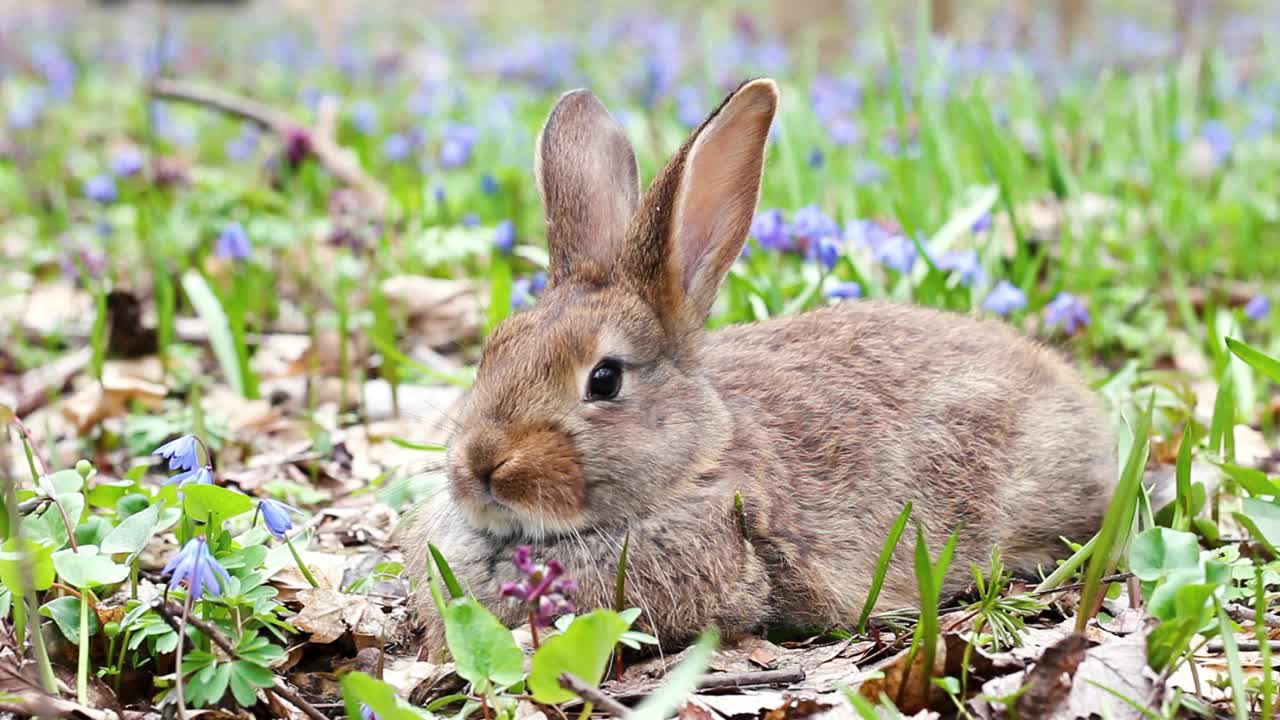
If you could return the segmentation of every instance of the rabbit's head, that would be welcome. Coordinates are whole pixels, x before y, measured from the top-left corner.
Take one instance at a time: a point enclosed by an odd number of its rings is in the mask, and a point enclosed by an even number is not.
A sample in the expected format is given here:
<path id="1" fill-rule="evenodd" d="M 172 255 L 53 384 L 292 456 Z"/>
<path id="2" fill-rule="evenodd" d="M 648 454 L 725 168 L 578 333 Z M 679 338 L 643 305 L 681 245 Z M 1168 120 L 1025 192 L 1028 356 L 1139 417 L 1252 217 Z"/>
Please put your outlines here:
<path id="1" fill-rule="evenodd" d="M 582 89 L 563 95 L 552 110 L 538 140 L 534 173 L 544 203 L 550 260 L 548 289 L 534 307 L 514 315 L 496 328 L 487 343 L 448 454 L 449 489 L 470 523 L 493 534 L 554 535 L 644 515 L 668 500 L 675 484 L 688 482 L 715 467 L 732 439 L 729 413 L 698 364 L 703 327 L 724 278 L 742 250 L 758 198 L 766 141 L 779 96 L 772 80 L 756 80 L 740 86 L 695 130 L 642 197 L 634 152 L 624 132 L 594 95 Z"/>

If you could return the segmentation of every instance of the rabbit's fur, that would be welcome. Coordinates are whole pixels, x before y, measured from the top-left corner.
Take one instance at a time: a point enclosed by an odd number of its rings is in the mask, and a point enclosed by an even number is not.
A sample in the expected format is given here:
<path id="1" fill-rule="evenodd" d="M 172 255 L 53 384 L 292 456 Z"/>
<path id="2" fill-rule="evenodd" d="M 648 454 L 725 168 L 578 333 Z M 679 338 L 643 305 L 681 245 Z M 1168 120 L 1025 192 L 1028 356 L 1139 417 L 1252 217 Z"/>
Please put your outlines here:
<path id="1" fill-rule="evenodd" d="M 572 600 L 581 608 L 612 607 L 617 560 L 625 537 L 630 539 L 625 603 L 645 609 L 640 624 L 668 643 L 681 642 L 711 624 L 732 635 L 770 623 L 837 625 L 857 620 L 878 554 L 896 515 L 910 502 L 936 553 L 949 532 L 961 531 L 946 590 L 962 587 L 971 563 L 984 564 L 996 544 L 1010 568 L 1031 573 L 1065 553 L 1061 537 L 1083 540 L 1098 529 L 1116 475 L 1110 427 L 1095 398 L 1065 361 L 999 322 L 877 301 L 852 301 L 791 317 L 706 332 L 703 326 L 724 277 L 741 251 L 758 198 L 766 138 L 778 101 L 773 81 L 757 79 L 735 90 L 689 139 L 641 198 L 631 146 L 602 105 L 586 90 L 563 96 L 539 138 L 536 173 L 548 220 L 551 286 L 535 307 L 510 317 L 490 337 L 448 451 L 449 486 L 415 510 L 396 533 L 412 574 L 425 578 L 428 541 L 438 546 L 463 584 L 510 625 L 523 622 L 526 610 L 499 597 L 501 583 L 518 579 L 510 559 L 517 545 L 531 544 L 536 556 L 558 559 L 580 584 Z M 877 608 L 910 607 L 917 600 L 908 535 L 894 556 Z M 622 361 L 622 389 L 616 400 L 584 400 L 589 373 L 605 357 Z M 415 598 L 432 650 L 443 642 L 441 625 L 424 586 Z"/>

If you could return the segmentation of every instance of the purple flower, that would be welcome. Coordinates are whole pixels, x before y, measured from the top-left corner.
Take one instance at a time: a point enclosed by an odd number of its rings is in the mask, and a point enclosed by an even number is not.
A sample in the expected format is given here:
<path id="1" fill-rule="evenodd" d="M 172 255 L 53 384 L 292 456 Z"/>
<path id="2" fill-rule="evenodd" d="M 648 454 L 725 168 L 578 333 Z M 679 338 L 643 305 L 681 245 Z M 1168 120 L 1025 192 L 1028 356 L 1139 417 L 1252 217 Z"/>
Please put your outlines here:
<path id="1" fill-rule="evenodd" d="M 199 466 L 199 454 L 198 450 L 199 442 L 195 436 L 188 434 L 170 441 L 160 446 L 152 453 L 168 460 L 168 466 L 170 470 L 191 470 Z"/>
<path id="2" fill-rule="evenodd" d="M 1208 120 L 1201 125 L 1199 136 L 1203 138 L 1210 148 L 1215 164 L 1223 162 L 1231 153 L 1234 142 L 1230 131 L 1222 122 L 1215 120 Z"/>
<path id="3" fill-rule="evenodd" d="M 508 254 L 512 252 L 516 241 L 516 235 L 514 225 L 511 220 L 503 220 L 496 226 L 494 236 L 494 245 L 502 254 Z"/>
<path id="4" fill-rule="evenodd" d="M 944 252 L 935 259 L 935 263 L 941 271 L 954 273 L 963 287 L 970 287 L 985 280 L 985 273 L 980 264 L 976 250 L 969 249 L 965 250 L 953 250 Z"/>
<path id="5" fill-rule="evenodd" d="M 547 280 L 546 272 L 538 272 L 532 276 L 520 277 L 513 282 L 512 295 L 512 310 L 519 310 L 532 306 L 536 297 L 546 288 Z"/>
<path id="6" fill-rule="evenodd" d="M 283 539 L 285 535 L 293 526 L 291 513 L 301 513 L 298 508 L 274 499 L 267 498 L 260 500 L 258 506 L 258 511 L 261 515 L 265 524 L 270 532 L 278 538 Z"/>
<path id="7" fill-rule="evenodd" d="M 163 485 L 169 485 L 176 484 L 180 487 L 190 484 L 213 484 L 212 466 L 206 465 L 201 467 L 191 469 L 173 476 L 166 481 Z"/>
<path id="8" fill-rule="evenodd" d="M 351 106 L 351 119 L 354 126 L 361 134 L 368 135 L 374 132 L 376 128 L 378 119 L 378 112 L 376 106 L 372 103 L 368 101 L 360 101 Z"/>
<path id="9" fill-rule="evenodd" d="M 677 118 L 682 124 L 691 129 L 700 125 L 705 115 L 700 94 L 697 89 L 691 86 L 683 86 L 676 91 L 675 99 Z"/>
<path id="10" fill-rule="evenodd" d="M 826 297 L 841 300 L 859 298 L 862 296 L 862 289 L 859 283 L 851 281 L 846 281 L 837 283 L 827 290 Z"/>
<path id="11" fill-rule="evenodd" d="M 47 102 L 47 94 L 43 88 L 36 87 L 23 92 L 14 100 L 7 113 L 8 122 L 16 130 L 26 129 L 33 126 L 45 109 Z"/>
<path id="12" fill-rule="evenodd" d="M 906 274 L 910 272 L 916 261 L 918 254 L 917 250 L 912 240 L 903 235 L 886 235 L 873 243 L 872 248 L 872 255 L 875 260 L 885 266 L 901 274 Z"/>
<path id="13" fill-rule="evenodd" d="M 310 133 L 304 128 L 289 128 L 285 134 L 285 147 L 284 154 L 288 167 L 297 168 L 312 153 L 312 143 Z"/>
<path id="14" fill-rule="evenodd" d="M 461 223 L 464 227 L 471 228 L 479 226 L 480 222 L 480 218 L 479 215 L 473 212 L 466 212 L 461 219 Z"/>
<path id="15" fill-rule="evenodd" d="M 1260 321 L 1269 313 L 1271 306 L 1270 298 L 1265 295 L 1257 295 L 1248 301 L 1245 305 L 1243 309 L 1245 315 L 1252 320 L 1256 321 Z"/>
<path id="16" fill-rule="evenodd" d="M 117 196 L 116 182 L 112 176 L 103 174 L 93 177 L 85 182 L 83 188 L 85 196 L 94 201 L 103 204 L 113 203 Z"/>
<path id="17" fill-rule="evenodd" d="M 809 154 L 808 162 L 809 166 L 814 169 L 818 169 L 823 167 L 825 163 L 825 156 L 821 148 L 814 147 Z"/>
<path id="18" fill-rule="evenodd" d="M 754 217 L 750 229 L 750 233 L 763 247 L 781 251 L 789 250 L 793 247 L 787 231 L 787 226 L 781 210 L 773 209 L 759 212 Z"/>
<path id="19" fill-rule="evenodd" d="M 439 162 L 444 169 L 455 169 L 468 163 L 471 157 L 474 146 L 478 138 L 478 132 L 474 127 L 462 125 L 455 125 L 446 129 L 439 148 Z"/>
<path id="20" fill-rule="evenodd" d="M 825 270 L 830 271 L 839 259 L 842 248 L 838 239 L 833 236 L 822 236 L 810 244 L 810 252 L 811 258 L 817 261 Z"/>
<path id="21" fill-rule="evenodd" d="M 361 720 L 379 720 L 379 717 L 368 704 L 362 703 L 360 708 Z"/>
<path id="22" fill-rule="evenodd" d="M 1061 327 L 1066 334 L 1073 334 L 1080 328 L 1088 325 L 1090 321 L 1089 311 L 1082 301 L 1073 295 L 1065 291 L 1059 293 L 1045 308 L 1044 318 L 1049 327 Z"/>
<path id="23" fill-rule="evenodd" d="M 513 556 L 513 562 L 524 577 L 520 581 L 504 583 L 501 588 L 501 596 L 515 599 L 528 606 L 533 613 L 535 623 L 540 626 L 549 626 L 556 615 L 573 612 L 573 606 L 565 596 L 576 588 L 576 584 L 571 578 L 563 577 L 564 569 L 555 559 L 542 564 L 533 562 L 531 548 L 525 544 L 517 548 Z"/>
<path id="24" fill-rule="evenodd" d="M 993 226 L 993 219 L 991 214 L 989 211 L 984 213 L 972 224 L 971 231 L 975 234 L 980 234 L 989 231 Z"/>
<path id="25" fill-rule="evenodd" d="M 403 134 L 399 133 L 395 133 L 385 138 L 382 145 L 382 152 L 385 158 L 392 161 L 399 161 L 407 158 L 412 150 L 411 141 Z"/>
<path id="26" fill-rule="evenodd" d="M 210 552 L 205 537 L 198 537 L 188 541 L 177 555 L 167 563 L 162 572 L 165 575 L 171 575 L 168 586 L 171 591 L 186 581 L 192 601 L 199 599 L 206 590 L 211 594 L 216 596 L 222 594 L 219 579 L 224 583 L 230 580 L 227 572 Z"/>
<path id="27" fill-rule="evenodd" d="M 992 290 L 982 304 L 983 308 L 998 315 L 1005 316 L 1025 308 L 1028 303 L 1024 293 L 1017 287 L 1013 285 L 1007 280 L 1002 279 Z"/>
<path id="28" fill-rule="evenodd" d="M 816 205 L 809 205 L 796 210 L 790 228 L 790 232 L 792 236 L 814 242 L 825 237 L 835 237 L 839 235 L 839 229 L 835 221 L 827 215 Z"/>
<path id="29" fill-rule="evenodd" d="M 237 261 L 248 259 L 252 253 L 252 248 L 246 233 L 239 222 L 230 222 L 225 225 L 218 237 L 214 253 L 220 258 Z"/>
<path id="30" fill-rule="evenodd" d="M 870 161 L 860 161 L 855 168 L 855 183 L 860 186 L 876 184 L 884 180 L 886 176 L 884 171 L 877 163 Z"/>
<path id="31" fill-rule="evenodd" d="M 833 142 L 839 146 L 848 146 L 858 143 L 862 136 L 861 129 L 854 121 L 846 117 L 835 117 L 826 121 L 826 128 Z"/>
<path id="32" fill-rule="evenodd" d="M 234 138 L 228 141 L 224 147 L 224 153 L 229 160 L 236 161 L 242 161 L 251 157 L 256 150 L 259 138 L 258 133 L 254 127 L 246 124 L 242 128 L 240 133 Z"/>
<path id="33" fill-rule="evenodd" d="M 140 151 L 132 147 L 127 147 L 116 152 L 111 159 L 111 171 L 117 177 L 129 177 L 141 171 L 144 163 L 144 157 Z"/>
<path id="34" fill-rule="evenodd" d="M 481 188 L 484 193 L 488 195 L 492 195 L 497 193 L 499 189 L 499 184 L 492 174 L 486 172 L 481 178 Z"/>

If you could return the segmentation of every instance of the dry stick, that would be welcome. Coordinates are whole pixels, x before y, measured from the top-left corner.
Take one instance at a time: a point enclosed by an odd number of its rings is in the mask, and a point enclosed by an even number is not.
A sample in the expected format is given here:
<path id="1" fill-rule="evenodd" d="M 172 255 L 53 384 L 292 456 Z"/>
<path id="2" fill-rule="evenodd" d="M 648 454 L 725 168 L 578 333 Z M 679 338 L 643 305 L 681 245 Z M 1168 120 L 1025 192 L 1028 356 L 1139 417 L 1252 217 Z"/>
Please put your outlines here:
<path id="1" fill-rule="evenodd" d="M 1254 610 L 1240 604 L 1234 603 L 1226 606 L 1226 611 L 1230 617 L 1238 622 L 1256 622 L 1256 615 Z M 1264 613 L 1263 618 L 1264 623 L 1269 627 L 1280 627 L 1280 615 L 1273 613 Z"/>
<path id="2" fill-rule="evenodd" d="M 152 97 L 195 104 L 214 109 L 255 124 L 287 140 L 303 133 L 308 143 L 309 150 L 334 177 L 355 189 L 368 205 L 366 209 L 371 218 L 382 219 L 387 205 L 387 192 L 381 184 L 365 172 L 354 155 L 337 144 L 327 128 L 309 129 L 290 115 L 267 105 L 221 89 L 201 87 L 159 77 L 149 85 L 148 92 Z"/>
<path id="3" fill-rule="evenodd" d="M 806 676 L 805 672 L 799 668 L 785 668 L 774 670 L 741 672 L 737 673 L 720 673 L 705 675 L 698 682 L 698 689 L 736 688 L 769 685 L 789 685 L 793 683 L 802 682 Z"/>
<path id="4" fill-rule="evenodd" d="M 313 720 L 330 720 L 291 688 L 280 678 L 276 676 L 274 686 L 267 691 L 274 692 L 292 704 Z M 197 628 L 230 657 L 239 659 L 238 653 L 227 637 L 213 624 L 195 615 L 187 615 L 187 623 Z M 174 630 L 178 632 L 178 618 L 183 609 L 163 599 L 157 599 L 151 606 Z"/>
<path id="5" fill-rule="evenodd" d="M 577 695 L 584 701 L 591 704 L 596 708 L 614 717 L 623 718 L 627 717 L 631 711 L 627 707 L 615 699 L 570 673 L 564 672 L 558 678 L 558 682 L 561 687 Z"/>

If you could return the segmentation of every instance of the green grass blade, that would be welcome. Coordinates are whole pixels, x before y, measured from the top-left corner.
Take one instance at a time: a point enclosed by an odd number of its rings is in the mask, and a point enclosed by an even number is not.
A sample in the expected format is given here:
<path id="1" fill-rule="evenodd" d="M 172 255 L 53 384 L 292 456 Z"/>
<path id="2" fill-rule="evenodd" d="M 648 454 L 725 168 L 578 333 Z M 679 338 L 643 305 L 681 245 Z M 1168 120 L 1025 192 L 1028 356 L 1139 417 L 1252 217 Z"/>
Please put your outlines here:
<path id="1" fill-rule="evenodd" d="M 1220 604 L 1216 607 L 1224 652 L 1227 661 L 1229 678 L 1232 691 L 1232 704 L 1235 720 L 1248 720 L 1249 716 L 1243 669 L 1232 622 Z"/>
<path id="2" fill-rule="evenodd" d="M 1280 361 L 1265 354 L 1253 347 L 1236 339 L 1228 337 L 1224 339 L 1229 350 L 1242 360 L 1262 373 L 1275 382 L 1280 383 Z"/>
<path id="3" fill-rule="evenodd" d="M 1192 436 L 1191 423 L 1188 421 L 1182 436 L 1175 468 L 1176 487 L 1175 510 L 1173 529 L 1184 531 L 1189 530 L 1194 513 L 1190 477 Z"/>
<path id="4" fill-rule="evenodd" d="M 883 584 L 893 553 L 897 547 L 913 508 L 912 504 L 908 502 L 896 519 L 883 545 L 875 567 L 873 578 L 857 624 L 857 633 L 866 634 L 868 622 L 882 588 Z"/>
<path id="5" fill-rule="evenodd" d="M 235 342 L 227 316 L 219 300 L 202 275 L 194 270 L 188 270 L 182 277 L 181 282 L 188 299 L 208 329 L 210 345 L 217 361 L 229 383 L 237 393 L 243 396 L 245 388 L 240 372 L 240 364 Z"/>
<path id="6" fill-rule="evenodd" d="M 435 566 L 438 570 L 442 581 L 453 599 L 464 597 L 465 593 L 464 591 L 443 555 L 434 544 L 429 543 L 428 548 Z"/>

